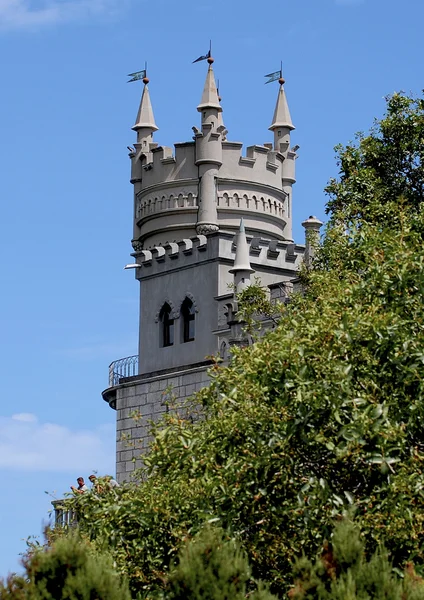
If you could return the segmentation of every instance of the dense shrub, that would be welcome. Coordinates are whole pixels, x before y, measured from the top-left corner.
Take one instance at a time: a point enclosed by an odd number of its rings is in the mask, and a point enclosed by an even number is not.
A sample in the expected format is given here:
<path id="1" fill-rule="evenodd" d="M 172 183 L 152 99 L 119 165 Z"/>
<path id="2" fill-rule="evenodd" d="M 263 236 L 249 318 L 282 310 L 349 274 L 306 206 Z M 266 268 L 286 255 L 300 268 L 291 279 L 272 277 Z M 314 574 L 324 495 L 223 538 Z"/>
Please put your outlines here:
<path id="1" fill-rule="evenodd" d="M 294 569 L 297 584 L 289 592 L 289 600 L 424 600 L 424 581 L 416 575 L 411 564 L 407 568 L 401 579 L 394 573 L 386 552 L 384 548 L 379 548 L 367 561 L 363 541 L 356 527 L 348 521 L 343 521 L 337 525 L 331 542 L 326 543 L 319 558 L 314 563 L 306 558 L 299 560 Z"/>
<path id="2" fill-rule="evenodd" d="M 115 571 L 112 566 L 110 559 L 97 553 L 91 546 L 73 534 L 56 541 L 51 547 L 36 551 L 29 555 L 24 562 L 25 572 L 24 577 L 12 577 L 4 584 L 0 583 L 0 600 L 131 600 L 127 585 Z"/>
<path id="3" fill-rule="evenodd" d="M 229 538 L 220 530 L 207 527 L 195 539 L 186 544 L 179 554 L 177 566 L 171 570 L 164 598 L 170 600 L 245 600 L 249 587 L 253 587 L 249 565 L 245 553 L 233 539 Z M 263 585 L 259 583 L 259 588 L 248 595 L 251 600 L 276 600 L 276 597 L 270 594 Z"/>

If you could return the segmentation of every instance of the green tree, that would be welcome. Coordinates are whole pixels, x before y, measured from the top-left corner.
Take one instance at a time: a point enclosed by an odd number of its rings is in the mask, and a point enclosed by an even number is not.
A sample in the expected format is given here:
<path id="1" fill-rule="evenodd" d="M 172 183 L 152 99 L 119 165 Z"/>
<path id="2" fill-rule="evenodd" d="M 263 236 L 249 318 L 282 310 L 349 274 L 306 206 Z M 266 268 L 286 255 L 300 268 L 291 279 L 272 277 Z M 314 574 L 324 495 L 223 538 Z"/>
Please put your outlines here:
<path id="1" fill-rule="evenodd" d="M 244 552 L 236 542 L 227 536 L 220 530 L 206 527 L 197 537 L 185 545 L 179 554 L 177 565 L 171 570 L 164 596 L 165 600 L 244 600 L 247 596 L 249 586 L 254 587 L 247 558 Z M 271 595 L 260 582 L 258 589 L 249 594 L 250 600 L 276 600 L 275 596 Z"/>
<path id="2" fill-rule="evenodd" d="M 0 583 L 0 600 L 131 600 L 127 585 L 115 571 L 112 566 L 112 561 L 107 557 L 99 554 L 86 542 L 73 534 L 56 540 L 51 547 L 34 551 L 24 561 L 25 575 L 21 577 L 12 577 L 5 583 Z"/>
<path id="3" fill-rule="evenodd" d="M 240 541 L 248 556 L 254 577 L 272 583 L 272 593 L 284 594 L 290 582 L 293 561 L 296 556 L 314 557 L 323 542 L 331 533 L 334 520 L 355 508 L 355 521 L 360 525 L 370 553 L 384 543 L 395 567 L 402 569 L 407 560 L 413 560 L 419 573 L 424 561 L 424 447 L 421 436 L 424 419 L 424 329 L 423 306 L 424 282 L 424 216 L 419 201 L 401 201 L 393 194 L 383 201 L 380 182 L 374 174 L 373 188 L 360 206 L 345 184 L 352 177 L 347 171 L 337 204 L 330 205 L 332 218 L 314 268 L 304 274 L 305 290 L 281 310 L 280 324 L 251 347 L 236 350 L 229 368 L 213 367 L 211 386 L 195 396 L 203 408 L 203 418 L 193 423 L 185 417 L 186 411 L 170 412 L 161 423 L 152 426 L 155 437 L 145 461 L 144 484 L 119 488 L 115 494 L 87 494 L 73 500 L 78 505 L 81 527 L 112 553 L 120 572 L 128 576 L 133 593 L 147 594 L 166 585 L 170 567 L 185 540 L 193 537 L 211 519 Z M 388 156 L 396 150 L 387 147 Z"/>
<path id="4" fill-rule="evenodd" d="M 424 600 L 424 581 L 414 573 L 413 566 L 409 564 L 402 579 L 394 573 L 386 552 L 384 548 L 380 548 L 367 560 L 365 552 L 365 546 L 357 528 L 350 521 L 343 521 L 336 526 L 335 531 L 330 543 L 325 543 L 320 556 L 314 563 L 306 558 L 299 560 L 295 566 L 294 573 L 296 580 L 295 586 L 289 591 L 289 599 L 294 600 Z"/>
<path id="5" fill-rule="evenodd" d="M 397 203 L 401 197 L 413 210 L 419 210 L 424 198 L 424 98 L 412 98 L 398 92 L 387 98 L 387 109 L 383 119 L 377 120 L 368 135 L 358 134 L 356 144 L 341 145 L 337 147 L 340 176 L 338 180 L 332 179 L 326 189 L 330 197 L 326 211 L 339 218 L 343 214 L 347 219 L 356 218 L 365 219 L 374 222 L 379 219 L 384 219 L 385 207 L 392 202 Z"/>

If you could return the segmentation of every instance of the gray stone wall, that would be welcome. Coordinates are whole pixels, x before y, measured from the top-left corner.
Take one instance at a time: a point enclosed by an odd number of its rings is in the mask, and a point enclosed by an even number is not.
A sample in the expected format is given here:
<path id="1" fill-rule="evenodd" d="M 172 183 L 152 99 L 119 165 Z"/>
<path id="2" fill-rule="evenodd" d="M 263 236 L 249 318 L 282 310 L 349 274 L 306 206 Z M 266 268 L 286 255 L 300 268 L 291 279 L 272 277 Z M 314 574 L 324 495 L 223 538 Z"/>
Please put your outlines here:
<path id="1" fill-rule="evenodd" d="M 117 389 L 116 407 L 117 413 L 117 445 L 116 462 L 117 478 L 118 482 L 129 481 L 134 470 L 140 467 L 142 463 L 140 456 L 147 450 L 151 438 L 149 434 L 149 422 L 159 420 L 167 410 L 167 402 L 172 394 L 177 405 L 209 383 L 209 378 L 207 372 L 208 367 L 204 365 L 199 367 L 191 367 L 174 372 L 165 372 L 149 377 L 143 377 L 133 378 L 129 381 L 121 384 Z M 138 418 L 134 418 L 134 413 L 138 414 Z"/>

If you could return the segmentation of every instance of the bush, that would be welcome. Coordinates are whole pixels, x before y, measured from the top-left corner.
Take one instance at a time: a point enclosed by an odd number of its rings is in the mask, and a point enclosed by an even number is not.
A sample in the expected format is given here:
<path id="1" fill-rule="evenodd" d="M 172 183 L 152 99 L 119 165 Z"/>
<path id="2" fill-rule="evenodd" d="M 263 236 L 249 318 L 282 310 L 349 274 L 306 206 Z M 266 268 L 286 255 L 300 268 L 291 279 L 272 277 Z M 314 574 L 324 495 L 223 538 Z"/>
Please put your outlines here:
<path id="1" fill-rule="evenodd" d="M 247 588 L 253 584 L 246 554 L 234 540 L 230 539 L 220 530 L 206 528 L 195 539 L 186 544 L 179 555 L 179 562 L 169 575 L 169 581 L 165 595 L 166 600 L 244 600 L 247 596 Z M 261 583 L 259 588 L 248 597 L 254 600 L 276 600 L 275 596 L 271 595 Z"/>
<path id="2" fill-rule="evenodd" d="M 424 600 L 424 581 L 415 575 L 412 565 L 408 567 L 402 580 L 394 573 L 386 552 L 383 547 L 373 554 L 370 559 L 366 560 L 365 549 L 358 530 L 351 522 L 344 521 L 336 527 L 331 543 L 326 544 L 321 555 L 314 564 L 306 558 L 297 562 L 294 572 L 296 579 L 296 585 L 289 593 L 289 599 L 294 600 Z"/>
<path id="3" fill-rule="evenodd" d="M 52 547 L 34 552 L 24 562 L 26 572 L 24 577 L 13 577 L 5 584 L 0 585 L 0 600 L 131 600 L 127 585 L 121 579 L 114 570 L 109 558 L 94 552 L 93 547 L 73 535 L 55 541 Z"/>

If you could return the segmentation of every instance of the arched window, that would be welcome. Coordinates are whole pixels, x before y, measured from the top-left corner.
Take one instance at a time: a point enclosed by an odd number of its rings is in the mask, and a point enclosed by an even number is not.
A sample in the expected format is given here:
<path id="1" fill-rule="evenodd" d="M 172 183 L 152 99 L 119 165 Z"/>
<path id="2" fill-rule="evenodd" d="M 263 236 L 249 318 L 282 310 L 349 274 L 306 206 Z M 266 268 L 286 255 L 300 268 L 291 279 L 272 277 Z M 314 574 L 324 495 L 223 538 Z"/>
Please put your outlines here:
<path id="1" fill-rule="evenodd" d="M 189 298 L 185 298 L 184 302 L 183 302 L 181 307 L 182 325 L 182 339 L 183 343 L 189 342 L 195 340 L 195 307 L 193 303 Z"/>
<path id="2" fill-rule="evenodd" d="M 174 319 L 172 316 L 172 310 L 168 303 L 165 303 L 160 311 L 159 318 L 161 326 L 160 339 L 160 343 L 162 347 L 168 347 L 174 345 Z"/>

